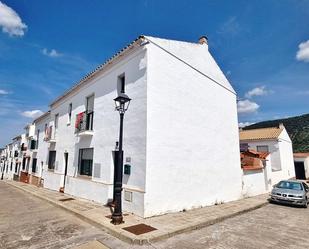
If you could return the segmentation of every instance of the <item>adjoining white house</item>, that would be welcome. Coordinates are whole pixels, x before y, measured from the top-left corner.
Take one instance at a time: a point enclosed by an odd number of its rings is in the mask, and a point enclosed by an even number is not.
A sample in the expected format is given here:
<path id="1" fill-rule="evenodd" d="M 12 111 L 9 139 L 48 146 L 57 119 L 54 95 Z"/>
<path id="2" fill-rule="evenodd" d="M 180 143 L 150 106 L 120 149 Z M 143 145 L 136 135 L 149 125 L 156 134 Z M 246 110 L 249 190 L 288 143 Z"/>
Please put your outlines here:
<path id="1" fill-rule="evenodd" d="M 254 196 L 266 193 L 271 190 L 272 174 L 270 154 L 269 152 L 258 152 L 254 150 L 248 150 L 241 152 L 241 165 L 243 172 L 242 186 L 243 190 L 243 196 L 246 197 Z"/>
<path id="2" fill-rule="evenodd" d="M 270 152 L 271 177 L 271 184 L 273 185 L 284 179 L 289 179 L 295 177 L 292 143 L 290 138 L 286 130 L 282 124 L 278 127 L 264 128 L 258 129 L 242 130 L 239 132 L 240 140 L 241 147 L 247 147 L 250 149 L 256 150 L 258 152 Z"/>
<path id="3" fill-rule="evenodd" d="M 121 92 L 125 92 L 132 100 L 129 109 L 126 113 L 124 125 L 124 141 L 123 210 L 145 217 L 235 200 L 242 197 L 242 171 L 240 165 L 236 97 L 236 93 L 209 52 L 206 38 L 202 37 L 197 43 L 169 40 L 145 36 L 141 36 L 134 41 L 92 72 L 50 104 L 50 113 L 35 122 L 40 141 L 36 154 L 38 165 L 43 166 L 44 187 L 104 203 L 112 199 L 113 181 L 113 151 L 118 140 L 119 124 L 119 114 L 115 111 L 113 99 Z M 44 141 L 41 141 L 41 127 L 47 123 Z M 47 153 L 46 162 L 44 158 Z"/>

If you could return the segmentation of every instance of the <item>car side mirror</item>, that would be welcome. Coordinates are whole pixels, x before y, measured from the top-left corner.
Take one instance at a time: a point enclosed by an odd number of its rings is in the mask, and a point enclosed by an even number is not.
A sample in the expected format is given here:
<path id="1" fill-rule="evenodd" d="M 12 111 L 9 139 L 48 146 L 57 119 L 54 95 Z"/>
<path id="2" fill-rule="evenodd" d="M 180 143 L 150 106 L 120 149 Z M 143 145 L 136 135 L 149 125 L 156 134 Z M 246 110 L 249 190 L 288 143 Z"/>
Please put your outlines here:
<path id="1" fill-rule="evenodd" d="M 277 187 L 277 184 L 275 184 L 274 183 L 273 188 Z"/>

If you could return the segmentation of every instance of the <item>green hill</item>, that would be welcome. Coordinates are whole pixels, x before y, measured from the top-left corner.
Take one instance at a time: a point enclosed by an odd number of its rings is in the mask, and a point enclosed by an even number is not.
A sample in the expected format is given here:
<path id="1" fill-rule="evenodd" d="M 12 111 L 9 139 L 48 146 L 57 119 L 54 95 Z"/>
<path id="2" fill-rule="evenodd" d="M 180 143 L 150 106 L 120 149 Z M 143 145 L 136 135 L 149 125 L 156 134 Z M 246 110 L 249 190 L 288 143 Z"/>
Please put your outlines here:
<path id="1" fill-rule="evenodd" d="M 309 152 L 309 114 L 282 119 L 281 119 L 259 122 L 243 128 L 244 130 L 260 128 L 274 127 L 278 127 L 280 123 L 283 123 L 293 143 L 293 148 L 294 152 Z"/>

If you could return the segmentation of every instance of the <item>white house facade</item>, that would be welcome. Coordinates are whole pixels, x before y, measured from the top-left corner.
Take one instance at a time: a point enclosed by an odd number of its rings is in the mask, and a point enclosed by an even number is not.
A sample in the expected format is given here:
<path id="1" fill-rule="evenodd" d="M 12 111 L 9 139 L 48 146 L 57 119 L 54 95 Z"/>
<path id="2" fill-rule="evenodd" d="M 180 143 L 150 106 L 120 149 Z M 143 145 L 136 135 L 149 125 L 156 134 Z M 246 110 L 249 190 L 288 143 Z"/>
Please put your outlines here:
<path id="1" fill-rule="evenodd" d="M 280 127 L 275 127 L 258 129 L 244 130 L 240 131 L 240 140 L 241 146 L 245 145 L 254 150 L 258 152 L 268 152 L 270 153 L 271 177 L 271 184 L 273 185 L 277 183 L 281 180 L 288 179 L 295 177 L 292 143 L 290 138 L 286 130 L 282 124 Z"/>
<path id="2" fill-rule="evenodd" d="M 28 128 L 27 135 L 29 146 L 24 154 L 25 158 L 36 159 L 35 172 L 31 172 L 32 176 L 43 178 L 44 187 L 106 204 L 113 198 L 113 172 L 114 168 L 113 153 L 119 134 L 119 114 L 115 111 L 113 99 L 121 92 L 125 92 L 132 100 L 124 121 L 124 160 L 125 168 L 123 178 L 123 210 L 145 217 L 235 200 L 242 197 L 242 171 L 240 167 L 236 96 L 235 92 L 209 52 L 206 38 L 202 38 L 198 43 L 192 43 L 141 36 L 75 85 L 52 103 L 49 112 L 40 117 Z M 30 173 L 30 161 L 25 160 L 25 171 Z M 39 141 L 35 149 L 31 148 L 31 139 Z M 221 188 L 227 184 L 228 188 Z"/>
<path id="3" fill-rule="evenodd" d="M 6 178 L 17 180 L 105 204 L 113 200 L 114 166 L 114 151 L 118 150 L 119 128 L 119 114 L 115 109 L 113 98 L 124 92 L 132 99 L 129 108 L 124 117 L 124 144 L 123 201 L 122 205 L 125 212 L 131 212 L 142 217 L 147 217 L 236 200 L 246 196 L 244 192 L 244 174 L 240 164 L 236 93 L 209 52 L 207 40 L 204 36 L 196 43 L 170 40 L 146 36 L 141 36 L 81 80 L 50 104 L 50 110 L 25 127 L 25 133 L 15 138 L 11 144 L 1 151 L 1 164 Z M 268 142 L 270 147 L 276 143 L 283 152 L 270 157 L 284 159 L 283 153 L 289 150 L 288 145 L 282 144 L 280 140 L 290 142 L 284 133 L 278 143 L 277 138 Z M 251 191 L 254 195 L 260 186 L 252 186 L 250 175 L 246 179 Z M 281 161 L 283 175 L 292 174 Z M 250 141 L 254 147 L 255 141 Z"/>

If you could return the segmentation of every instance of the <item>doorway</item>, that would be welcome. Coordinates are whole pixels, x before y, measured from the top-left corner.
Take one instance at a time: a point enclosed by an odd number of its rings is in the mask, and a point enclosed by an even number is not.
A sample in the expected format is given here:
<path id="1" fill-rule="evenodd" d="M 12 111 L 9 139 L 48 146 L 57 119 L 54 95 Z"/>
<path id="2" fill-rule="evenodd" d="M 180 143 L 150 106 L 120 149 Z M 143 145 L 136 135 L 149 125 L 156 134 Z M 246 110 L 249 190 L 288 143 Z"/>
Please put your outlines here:
<path id="1" fill-rule="evenodd" d="M 295 170 L 296 179 L 304 180 L 306 179 L 305 172 L 304 162 L 294 162 Z"/>
<path id="2" fill-rule="evenodd" d="M 64 154 L 64 162 L 65 166 L 64 175 L 63 190 L 64 191 L 66 180 L 67 174 L 68 160 L 68 155 L 69 155 L 66 151 Z"/>

